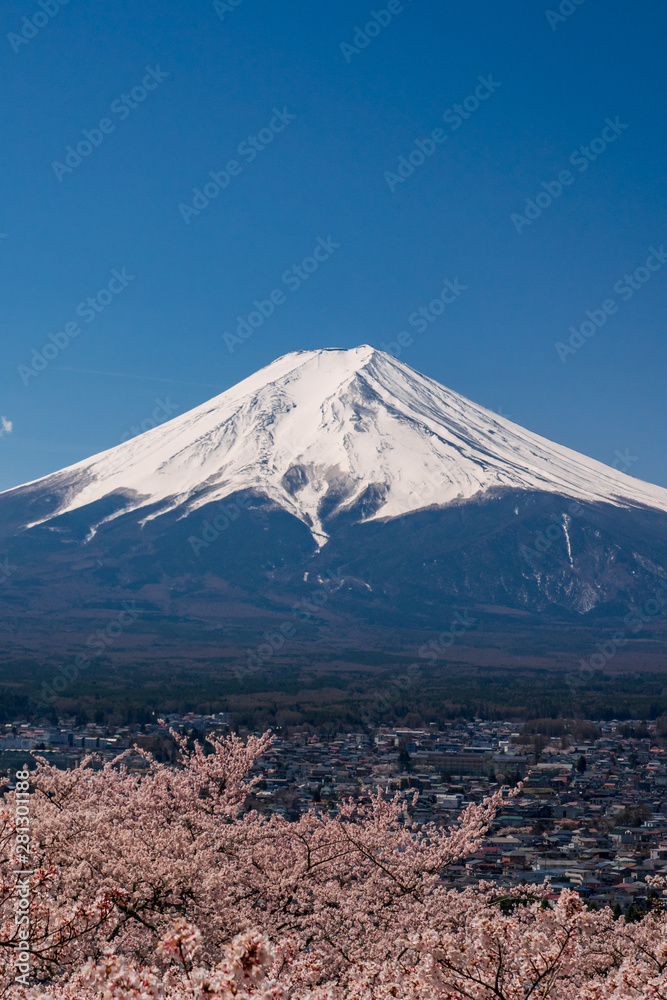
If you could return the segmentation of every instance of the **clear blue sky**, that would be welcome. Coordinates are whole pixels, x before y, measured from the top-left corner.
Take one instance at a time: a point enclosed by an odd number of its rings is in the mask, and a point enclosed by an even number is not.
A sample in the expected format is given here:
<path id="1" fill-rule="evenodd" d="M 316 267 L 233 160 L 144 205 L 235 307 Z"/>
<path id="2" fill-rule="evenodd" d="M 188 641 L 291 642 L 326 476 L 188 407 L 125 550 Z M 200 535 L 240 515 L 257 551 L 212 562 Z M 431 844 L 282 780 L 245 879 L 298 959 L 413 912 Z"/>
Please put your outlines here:
<path id="1" fill-rule="evenodd" d="M 186 411 L 289 350 L 390 343 L 401 330 L 413 336 L 400 357 L 418 370 L 541 434 L 610 463 L 629 448 L 632 474 L 667 486 L 665 408 L 667 265 L 654 256 L 630 288 L 624 283 L 667 238 L 664 57 L 667 11 L 659 0 L 569 2 L 557 21 L 533 0 L 392 1 L 390 22 L 386 3 L 242 0 L 232 3 L 110 0 L 57 6 L 57 0 L 15 0 L 0 7 L 2 186 L 0 221 L 1 340 L 0 345 L 0 489 L 36 478 L 121 442 L 165 400 L 174 413 Z M 278 288 L 273 314 L 231 351 L 222 336 Z M 312 254 L 319 238 L 341 244 L 303 281 L 284 274 Z M 445 279 L 465 287 L 425 329 L 415 312 L 441 295 Z M 605 324 L 562 360 L 555 347 L 587 319 L 586 309 Z M 53 335 L 63 345 L 67 326 L 78 332 L 37 375 L 21 376 Z M 224 189 L 195 215 L 194 194 L 234 160 Z M 540 190 L 543 207 L 531 223 L 517 219 Z M 557 176 L 567 169 L 570 179 L 558 196 Z"/>

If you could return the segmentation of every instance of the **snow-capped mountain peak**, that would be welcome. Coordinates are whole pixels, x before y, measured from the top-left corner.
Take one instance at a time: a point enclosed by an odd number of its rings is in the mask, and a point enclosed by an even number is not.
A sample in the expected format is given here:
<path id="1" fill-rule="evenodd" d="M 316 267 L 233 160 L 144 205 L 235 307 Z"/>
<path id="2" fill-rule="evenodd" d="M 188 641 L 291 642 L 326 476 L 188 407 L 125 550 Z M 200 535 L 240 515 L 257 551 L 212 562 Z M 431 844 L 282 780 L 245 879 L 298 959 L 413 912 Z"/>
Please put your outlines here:
<path id="1" fill-rule="evenodd" d="M 505 489 L 549 492 L 584 501 L 608 502 L 623 507 L 647 507 L 667 511 L 667 490 L 644 483 L 532 433 L 453 392 L 387 354 L 365 345 L 349 350 L 300 351 L 287 354 L 211 400 L 142 435 L 30 485 L 53 487 L 61 498 L 58 514 L 77 509 L 115 493 L 126 496 L 125 510 L 146 508 L 146 520 L 175 507 L 185 515 L 202 506 L 243 490 L 263 494 L 307 524 L 320 543 L 327 539 L 327 518 L 353 511 L 355 519 L 391 518 L 435 504 L 440 506 Z"/>

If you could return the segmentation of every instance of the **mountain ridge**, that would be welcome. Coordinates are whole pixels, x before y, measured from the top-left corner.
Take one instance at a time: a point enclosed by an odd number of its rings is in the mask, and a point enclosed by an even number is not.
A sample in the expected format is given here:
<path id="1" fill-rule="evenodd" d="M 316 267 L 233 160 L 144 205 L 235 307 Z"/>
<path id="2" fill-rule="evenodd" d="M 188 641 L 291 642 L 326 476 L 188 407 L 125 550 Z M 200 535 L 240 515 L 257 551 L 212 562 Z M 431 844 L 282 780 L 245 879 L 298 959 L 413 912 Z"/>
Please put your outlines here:
<path id="1" fill-rule="evenodd" d="M 443 654 L 443 670 L 449 662 L 573 669 L 609 628 L 629 640 L 615 655 L 614 667 L 662 669 L 664 612 L 646 611 L 637 637 L 626 632 L 629 613 L 654 608 L 667 580 L 667 490 L 646 484 L 540 437 L 470 401 L 385 354 L 366 346 L 349 351 L 295 352 L 280 359 L 210 401 L 100 455 L 0 495 L 0 552 L 13 570 L 0 589 L 0 657 L 10 675 L 17 658 L 39 663 L 82 650 L 131 602 L 138 614 L 117 639 L 106 644 L 99 668 L 113 687 L 116 669 L 141 668 L 144 677 L 162 676 L 165 669 L 233 674 L 275 629 L 287 624 L 291 637 L 270 661 L 271 670 L 350 654 L 362 665 L 366 649 L 391 661 L 392 651 L 418 649 L 465 608 L 479 623 Z M 304 619 L 294 610 L 313 605 Z M 321 580 L 337 581 L 325 590 Z"/>
<path id="2" fill-rule="evenodd" d="M 186 517 L 204 505 L 244 491 L 260 492 L 306 524 L 320 545 L 328 539 L 327 521 L 358 509 L 362 521 L 406 515 L 434 504 L 442 506 L 512 489 L 557 493 L 578 500 L 667 511 L 667 490 L 641 481 L 533 433 L 442 386 L 385 353 L 366 345 L 349 350 L 328 349 L 288 353 L 212 399 L 130 440 L 59 471 L 0 494 L 0 502 L 21 492 L 53 491 L 59 500 L 53 508 L 22 525 L 26 530 L 113 496 L 119 505 L 91 530 L 127 511 L 145 511 L 141 524 L 176 508 Z"/>

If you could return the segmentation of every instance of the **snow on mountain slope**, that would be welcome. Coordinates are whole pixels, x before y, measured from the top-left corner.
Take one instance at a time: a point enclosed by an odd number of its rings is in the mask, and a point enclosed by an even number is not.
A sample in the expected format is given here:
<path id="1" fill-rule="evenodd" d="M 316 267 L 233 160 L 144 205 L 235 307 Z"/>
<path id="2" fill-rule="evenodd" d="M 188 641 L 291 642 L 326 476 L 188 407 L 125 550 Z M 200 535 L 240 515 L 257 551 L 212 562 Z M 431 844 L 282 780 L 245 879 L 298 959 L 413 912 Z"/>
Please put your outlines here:
<path id="1" fill-rule="evenodd" d="M 329 513 L 346 511 L 372 486 L 374 498 L 367 517 L 393 517 L 434 504 L 443 505 L 503 488 L 551 492 L 586 501 L 601 501 L 624 507 L 643 506 L 667 511 L 667 490 L 639 481 L 569 449 L 556 445 L 477 405 L 382 352 L 363 346 L 349 350 L 304 351 L 287 354 L 212 400 L 132 440 L 29 485 L 56 488 L 62 499 L 58 514 L 74 510 L 116 492 L 132 495 L 126 511 L 162 502 L 162 509 L 178 507 L 187 515 L 200 506 L 245 489 L 262 493 L 309 525 L 317 540 L 327 539 L 322 500 Z M 146 511 L 146 518 L 160 515 Z"/>

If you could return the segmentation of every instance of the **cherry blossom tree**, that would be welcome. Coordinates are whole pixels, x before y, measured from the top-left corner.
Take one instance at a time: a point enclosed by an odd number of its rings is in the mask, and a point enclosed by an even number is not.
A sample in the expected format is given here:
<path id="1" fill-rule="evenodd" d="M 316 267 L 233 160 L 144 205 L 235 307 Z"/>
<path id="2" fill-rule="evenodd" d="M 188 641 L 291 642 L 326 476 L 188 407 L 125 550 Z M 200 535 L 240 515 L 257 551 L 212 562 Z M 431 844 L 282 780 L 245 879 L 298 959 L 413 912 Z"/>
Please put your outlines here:
<path id="1" fill-rule="evenodd" d="M 31 776 L 31 875 L 16 876 L 23 863 L 17 853 L 16 793 L 7 793 L 0 809 L 0 994 L 10 1000 L 43 997 L 53 1000 L 231 998 L 458 1000 L 667 1000 L 667 918 L 658 907 L 633 925 L 614 919 L 610 909 L 589 912 L 576 892 L 565 891 L 552 900 L 548 886 L 502 890 L 485 883 L 460 891 L 442 881 L 448 866 L 475 851 L 501 800 L 501 793 L 467 809 L 452 829 L 410 821 L 410 796 L 373 794 L 368 802 L 343 802 L 335 815 L 309 811 L 294 823 L 245 808 L 256 782 L 250 770 L 270 745 L 271 736 L 212 740 L 210 754 L 174 734 L 180 746 L 179 765 L 164 765 L 142 751 L 143 770 L 130 769 L 124 756 L 102 766 L 93 756 L 71 771 L 60 771 L 41 761 Z M 28 891 L 30 934 L 24 945 L 16 921 L 17 900 Z M 17 981 L 17 955 L 30 952 L 30 978 Z"/>

